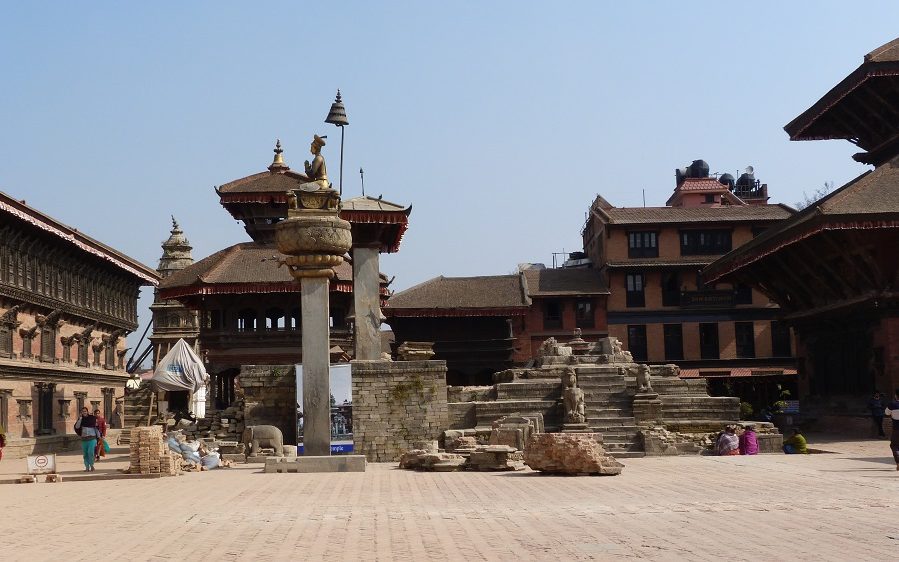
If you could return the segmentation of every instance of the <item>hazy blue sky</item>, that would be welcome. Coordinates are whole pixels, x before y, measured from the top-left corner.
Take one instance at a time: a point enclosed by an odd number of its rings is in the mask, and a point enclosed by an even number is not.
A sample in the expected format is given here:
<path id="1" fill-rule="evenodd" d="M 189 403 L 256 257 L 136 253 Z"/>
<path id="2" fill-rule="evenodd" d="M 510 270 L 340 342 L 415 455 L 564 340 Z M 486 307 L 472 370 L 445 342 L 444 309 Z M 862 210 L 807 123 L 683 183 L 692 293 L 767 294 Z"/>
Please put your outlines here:
<path id="1" fill-rule="evenodd" d="M 193 244 L 195 260 L 248 237 L 220 206 L 212 187 L 266 169 L 276 136 L 282 138 L 287 163 L 301 170 L 312 133 L 328 134 L 331 141 L 324 151 L 332 181 L 337 181 L 339 133 L 323 121 L 338 86 L 343 92 L 351 125 L 346 129 L 345 196 L 359 195 L 359 166 L 365 167 L 366 192 L 415 207 L 401 253 L 383 257 L 382 268 L 400 290 L 440 274 L 458 276 L 509 273 L 522 261 L 551 262 L 551 251 L 580 249 L 580 231 L 586 210 L 597 192 L 618 206 L 647 205 L 663 205 L 674 186 L 674 169 L 702 157 L 715 172 L 736 172 L 751 164 L 775 201 L 792 204 L 827 181 L 840 185 L 867 169 L 851 160 L 854 147 L 845 141 L 791 143 L 781 128 L 861 63 L 864 54 L 899 35 L 899 2 L 414 2 L 173 2 L 0 2 L 0 189 L 155 268 L 174 213 Z M 139 307 L 143 319 L 148 317 L 148 289 Z"/>

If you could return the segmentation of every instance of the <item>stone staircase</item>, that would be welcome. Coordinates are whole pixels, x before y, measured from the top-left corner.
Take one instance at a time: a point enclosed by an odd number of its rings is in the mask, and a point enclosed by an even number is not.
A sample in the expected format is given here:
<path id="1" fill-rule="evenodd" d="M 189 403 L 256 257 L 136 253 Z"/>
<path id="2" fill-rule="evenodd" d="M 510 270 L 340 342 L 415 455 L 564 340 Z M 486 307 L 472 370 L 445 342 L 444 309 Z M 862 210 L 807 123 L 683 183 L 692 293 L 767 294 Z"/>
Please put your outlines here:
<path id="1" fill-rule="evenodd" d="M 635 382 L 627 379 L 619 373 L 617 367 L 598 366 L 577 367 L 578 385 L 584 392 L 586 421 L 592 431 L 603 434 L 603 446 L 612 455 L 619 458 L 644 457 L 642 445 L 632 408 L 633 397 L 635 390 Z"/>
<path id="2" fill-rule="evenodd" d="M 636 385 L 632 378 L 628 382 L 615 366 L 577 366 L 578 383 L 585 393 L 585 411 L 589 428 L 603 435 L 603 445 L 614 457 L 644 457 L 641 442 L 631 406 Z M 495 400 L 473 402 L 477 428 L 488 431 L 494 421 L 509 415 L 533 416 L 540 414 L 544 421 L 545 431 L 550 432 L 560 431 L 562 424 L 562 412 L 561 399 L 562 385 L 558 370 L 545 369 L 546 378 L 517 379 L 495 384 Z"/>

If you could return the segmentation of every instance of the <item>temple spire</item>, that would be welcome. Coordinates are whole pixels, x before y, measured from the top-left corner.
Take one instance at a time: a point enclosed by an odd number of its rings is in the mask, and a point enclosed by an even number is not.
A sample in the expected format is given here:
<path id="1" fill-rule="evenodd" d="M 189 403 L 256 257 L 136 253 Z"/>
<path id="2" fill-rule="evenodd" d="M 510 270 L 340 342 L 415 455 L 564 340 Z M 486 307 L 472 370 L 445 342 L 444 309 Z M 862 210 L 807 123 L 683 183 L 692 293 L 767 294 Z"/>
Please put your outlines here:
<path id="1" fill-rule="evenodd" d="M 280 171 L 289 169 L 289 167 L 284 163 L 282 155 L 283 151 L 281 147 L 280 139 L 276 139 L 276 144 L 274 150 L 275 155 L 272 164 L 267 168 L 273 173 Z"/>

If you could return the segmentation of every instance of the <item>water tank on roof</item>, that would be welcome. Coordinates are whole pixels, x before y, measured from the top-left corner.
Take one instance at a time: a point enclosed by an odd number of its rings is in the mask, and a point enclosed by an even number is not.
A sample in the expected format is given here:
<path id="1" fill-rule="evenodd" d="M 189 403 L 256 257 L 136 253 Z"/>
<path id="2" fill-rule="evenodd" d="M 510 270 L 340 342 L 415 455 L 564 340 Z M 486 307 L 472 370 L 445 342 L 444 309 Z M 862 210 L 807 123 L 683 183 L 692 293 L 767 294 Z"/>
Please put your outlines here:
<path id="1" fill-rule="evenodd" d="M 705 178 L 709 177 L 710 168 L 708 164 L 703 160 L 694 160 L 688 168 L 689 172 L 689 177 L 696 178 Z"/>
<path id="2" fill-rule="evenodd" d="M 726 186 L 731 190 L 733 190 L 735 185 L 735 181 L 733 175 L 727 173 L 723 173 L 718 179 L 719 182 Z"/>
<path id="3" fill-rule="evenodd" d="M 754 174 L 746 172 L 740 175 L 736 182 L 736 186 L 737 190 L 742 191 L 747 191 L 752 190 L 755 186 L 755 181 Z"/>

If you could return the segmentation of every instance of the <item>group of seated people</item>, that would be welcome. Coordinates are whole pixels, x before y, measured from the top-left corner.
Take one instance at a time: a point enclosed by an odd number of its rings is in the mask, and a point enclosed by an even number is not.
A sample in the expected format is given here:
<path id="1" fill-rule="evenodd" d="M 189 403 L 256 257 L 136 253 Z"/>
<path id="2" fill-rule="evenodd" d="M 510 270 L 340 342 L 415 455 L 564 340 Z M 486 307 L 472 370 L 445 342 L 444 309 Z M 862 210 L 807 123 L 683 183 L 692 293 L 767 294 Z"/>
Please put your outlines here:
<path id="1" fill-rule="evenodd" d="M 748 425 L 742 428 L 736 425 L 728 425 L 718 436 L 716 443 L 716 453 L 720 456 L 745 455 L 756 455 L 759 451 L 758 438 L 754 425 Z M 793 428 L 791 437 L 785 440 L 783 444 L 783 451 L 787 454 L 809 454 L 806 439 L 798 428 Z"/>

